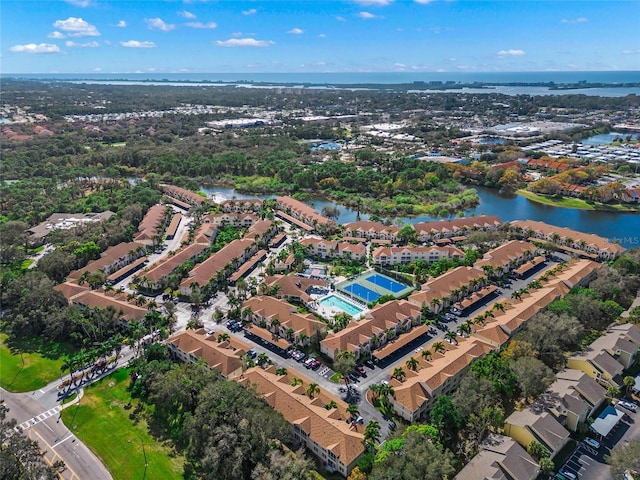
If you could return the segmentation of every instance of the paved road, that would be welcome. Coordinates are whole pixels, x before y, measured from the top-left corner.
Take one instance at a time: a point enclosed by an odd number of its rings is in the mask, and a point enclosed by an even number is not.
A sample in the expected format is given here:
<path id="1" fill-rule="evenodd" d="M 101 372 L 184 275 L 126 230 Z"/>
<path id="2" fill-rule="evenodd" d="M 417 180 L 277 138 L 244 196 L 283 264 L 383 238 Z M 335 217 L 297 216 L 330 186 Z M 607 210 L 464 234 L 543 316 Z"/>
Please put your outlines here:
<path id="1" fill-rule="evenodd" d="M 74 435 L 61 420 L 60 413 L 63 407 L 59 387 L 61 380 L 57 379 L 43 388 L 32 392 L 24 393 L 12 393 L 0 388 L 0 394 L 9 410 L 7 415 L 9 419 L 15 419 L 20 430 L 32 440 L 37 441 L 45 455 L 45 460 L 51 464 L 61 459 L 67 468 L 62 475 L 65 480 L 104 480 L 112 479 L 111 475 L 101 462 L 99 458 Z M 124 347 L 117 365 L 91 377 L 84 380 L 82 385 L 75 386 L 77 393 L 82 393 L 81 388 L 86 386 L 112 373 L 115 369 L 125 365 L 134 355 L 134 350 Z M 76 408 L 72 403 L 63 408 Z M 68 374 L 63 380 L 70 378 Z"/>

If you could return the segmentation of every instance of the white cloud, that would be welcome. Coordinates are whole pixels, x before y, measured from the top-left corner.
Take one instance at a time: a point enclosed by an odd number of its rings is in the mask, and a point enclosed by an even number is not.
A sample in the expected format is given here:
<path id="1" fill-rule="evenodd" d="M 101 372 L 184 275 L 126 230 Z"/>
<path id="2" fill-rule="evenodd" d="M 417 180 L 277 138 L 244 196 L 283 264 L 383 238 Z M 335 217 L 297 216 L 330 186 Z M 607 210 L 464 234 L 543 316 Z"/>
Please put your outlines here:
<path id="1" fill-rule="evenodd" d="M 399 63 L 395 63 L 394 66 L 395 69 L 400 69 L 402 70 L 406 68 L 407 67 L 406 64 L 401 63 L 397 62 Z"/>
<path id="2" fill-rule="evenodd" d="M 150 30 L 159 30 L 164 32 L 168 32 L 175 29 L 175 25 L 166 23 L 160 18 L 150 18 L 145 20 L 147 25 Z"/>
<path id="3" fill-rule="evenodd" d="M 94 3 L 90 0 L 65 0 L 66 2 L 78 7 L 85 8 L 92 5 Z"/>
<path id="4" fill-rule="evenodd" d="M 640 49 L 626 49 L 621 52 L 625 55 L 627 55 L 640 54 Z"/>
<path id="5" fill-rule="evenodd" d="M 294 28 L 290 30 L 287 33 L 291 34 L 300 35 L 304 33 L 304 30 L 303 30 L 299 28 Z"/>
<path id="6" fill-rule="evenodd" d="M 130 40 L 125 42 L 120 42 L 120 45 L 124 47 L 131 48 L 155 48 L 156 46 L 155 42 L 145 41 Z"/>
<path id="7" fill-rule="evenodd" d="M 415 2 L 416 3 L 425 5 L 431 3 L 436 0 L 414 0 Z"/>
<path id="8" fill-rule="evenodd" d="M 584 23 L 588 22 L 588 19 L 584 17 L 579 17 L 575 19 L 563 19 L 562 18 L 561 23 L 570 24 Z"/>
<path id="9" fill-rule="evenodd" d="M 205 23 L 201 22 L 189 22 L 184 25 L 191 28 L 202 29 L 213 29 L 217 28 L 217 24 L 214 22 L 209 22 Z"/>
<path id="10" fill-rule="evenodd" d="M 320 38 L 326 38 L 326 34 L 322 33 L 317 36 Z"/>
<path id="11" fill-rule="evenodd" d="M 358 17 L 362 19 L 371 19 L 380 18 L 380 17 L 369 12 L 363 11 L 358 13 Z"/>
<path id="12" fill-rule="evenodd" d="M 66 36 L 60 32 L 58 31 L 53 31 L 46 36 L 49 38 L 58 39 L 62 39 L 67 37 Z"/>
<path id="13" fill-rule="evenodd" d="M 357 4 L 365 6 L 377 6 L 381 7 L 390 5 L 393 1 L 394 0 L 354 0 Z"/>
<path id="14" fill-rule="evenodd" d="M 347 21 L 344 17 L 340 16 L 335 16 L 336 20 L 341 22 L 345 22 Z"/>
<path id="15" fill-rule="evenodd" d="M 188 11 L 184 10 L 182 11 L 178 11 L 177 14 L 182 17 L 188 19 L 195 19 L 196 17 L 196 15 Z"/>
<path id="16" fill-rule="evenodd" d="M 223 41 L 217 40 L 216 43 L 217 45 L 223 47 L 267 47 L 276 43 L 272 41 L 257 40 L 253 38 L 233 38 Z"/>
<path id="17" fill-rule="evenodd" d="M 84 43 L 77 43 L 72 41 L 68 41 L 64 44 L 68 47 L 73 48 L 95 48 L 99 47 L 99 43 L 95 41 L 88 42 Z"/>
<path id="18" fill-rule="evenodd" d="M 54 27 L 59 29 L 66 33 L 69 37 L 99 36 L 100 34 L 95 26 L 90 24 L 81 18 L 70 17 L 65 20 L 57 20 L 53 25 Z"/>
<path id="19" fill-rule="evenodd" d="M 61 51 L 57 45 L 53 44 L 48 44 L 42 43 L 38 44 L 32 43 L 31 44 L 15 45 L 9 48 L 13 52 L 39 54 L 60 53 Z"/>
<path id="20" fill-rule="evenodd" d="M 103 70 L 99 67 L 96 67 L 92 70 L 95 72 L 100 72 Z"/>
<path id="21" fill-rule="evenodd" d="M 498 52 L 497 51 L 497 55 L 502 57 L 509 56 L 523 56 L 527 53 L 526 52 L 520 49 L 511 49 L 507 50 L 502 50 Z"/>
<path id="22" fill-rule="evenodd" d="M 254 15 L 257 13 L 257 9 L 252 8 L 252 9 L 247 10 L 243 11 L 242 12 L 243 15 L 248 16 Z"/>
<path id="23" fill-rule="evenodd" d="M 124 28 L 128 25 L 127 24 L 125 20 L 121 20 L 116 24 L 114 25 L 115 27 L 120 28 Z"/>

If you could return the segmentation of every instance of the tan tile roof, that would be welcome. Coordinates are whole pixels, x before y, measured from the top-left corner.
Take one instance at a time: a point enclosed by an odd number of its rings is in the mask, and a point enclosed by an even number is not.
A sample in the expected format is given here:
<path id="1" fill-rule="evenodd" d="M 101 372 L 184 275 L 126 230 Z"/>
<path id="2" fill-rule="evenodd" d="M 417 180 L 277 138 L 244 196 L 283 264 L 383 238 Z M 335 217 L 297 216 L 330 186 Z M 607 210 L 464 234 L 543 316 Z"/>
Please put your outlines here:
<path id="1" fill-rule="evenodd" d="M 102 253 L 100 258 L 90 262 L 83 268 L 71 272 L 67 278 L 72 279 L 78 279 L 85 271 L 94 272 L 101 270 L 112 265 L 122 259 L 128 256 L 130 252 L 145 248 L 141 243 L 135 242 L 124 242 L 108 248 Z"/>
<path id="2" fill-rule="evenodd" d="M 169 275 L 178 267 L 191 258 L 200 254 L 208 247 L 203 244 L 192 244 L 179 250 L 173 255 L 165 257 L 160 261 L 151 265 L 147 271 L 139 272 L 137 276 L 145 276 L 152 282 L 156 282 Z"/>
<path id="3" fill-rule="evenodd" d="M 433 299 L 441 299 L 446 296 L 450 296 L 453 289 L 458 289 L 464 285 L 468 286 L 473 279 L 485 278 L 484 272 L 478 268 L 470 267 L 460 266 L 436 278 L 430 280 L 422 285 L 422 289 L 413 293 L 409 297 L 409 301 L 419 306 L 426 305 L 428 306 Z"/>
<path id="4" fill-rule="evenodd" d="M 185 353 L 194 355 L 198 358 L 204 359 L 210 368 L 214 368 L 221 372 L 223 376 L 228 377 L 234 373 L 238 374 L 242 366 L 241 357 L 251 348 L 250 344 L 243 341 L 232 335 L 225 341 L 218 342 L 219 332 L 212 335 L 207 335 L 204 329 L 199 329 L 194 331 L 188 330 L 178 333 L 172 337 L 166 342 Z"/>
<path id="5" fill-rule="evenodd" d="M 291 342 L 280 336 L 276 335 L 270 331 L 266 329 L 253 324 L 249 324 L 244 327 L 246 331 L 253 335 L 257 336 L 278 347 L 283 350 L 287 350 L 292 346 Z"/>
<path id="6" fill-rule="evenodd" d="M 461 218 L 457 219 L 418 223 L 413 225 L 419 235 L 429 235 L 437 233 L 447 235 L 458 233 L 468 230 L 496 227 L 503 223 L 497 216 L 479 216 L 477 217 Z"/>
<path id="7" fill-rule="evenodd" d="M 304 302 L 309 302 L 311 298 L 307 291 L 313 287 L 317 287 L 326 288 L 329 284 L 324 280 L 301 277 L 293 275 L 275 275 L 265 277 L 264 282 L 270 287 L 276 284 L 280 286 L 280 290 L 279 295 L 282 295 L 286 297 L 298 297 Z"/>
<path id="8" fill-rule="evenodd" d="M 122 294 L 108 295 L 101 291 L 95 290 L 90 290 L 76 296 L 71 301 L 92 308 L 98 307 L 104 309 L 110 306 L 114 308 L 117 312 L 122 312 L 120 317 L 128 321 L 136 320 L 140 320 L 145 316 L 148 311 L 146 307 L 141 307 L 137 306 L 133 303 L 127 302 L 126 297 Z"/>
<path id="9" fill-rule="evenodd" d="M 59 284 L 54 287 L 54 290 L 61 292 L 66 299 L 69 300 L 73 297 L 81 293 L 88 291 L 90 287 L 87 285 L 79 285 L 74 282 L 69 281 Z"/>
<path id="10" fill-rule="evenodd" d="M 487 252 L 482 259 L 478 260 L 475 264 L 477 267 L 481 268 L 485 266 L 490 266 L 495 269 L 499 267 L 507 267 L 511 261 L 517 260 L 528 254 L 534 253 L 537 249 L 533 244 L 523 241 L 512 240 L 493 249 Z"/>
<path id="11" fill-rule="evenodd" d="M 519 227 L 524 231 L 531 229 L 534 233 L 538 232 L 551 240 L 554 233 L 559 235 L 561 239 L 565 238 L 569 238 L 573 239 L 575 244 L 579 244 L 580 241 L 584 241 L 588 246 L 592 246 L 601 251 L 606 251 L 619 254 L 624 252 L 626 249 L 620 245 L 609 242 L 607 239 L 593 234 L 585 233 L 532 220 L 519 220 L 511 222 L 512 228 Z"/>
<path id="12" fill-rule="evenodd" d="M 310 438 L 325 449 L 334 453 L 346 467 L 353 462 L 364 452 L 363 437 L 364 427 L 345 423 L 349 415 L 346 411 L 347 403 L 323 390 L 313 400 L 305 395 L 306 387 L 313 382 L 294 369 L 288 369 L 288 374 L 283 376 L 276 375 L 276 367 L 271 367 L 266 370 L 256 367 L 245 371 L 243 378 L 236 379 L 244 385 L 254 385 L 257 391 L 264 395 L 266 401 L 290 423 L 298 426 L 308 434 Z M 338 405 L 337 409 L 327 410 L 323 407 L 332 400 Z M 293 376 L 303 380 L 303 385 L 291 386 Z"/>
<path id="13" fill-rule="evenodd" d="M 359 231 L 366 232 L 387 232 L 390 234 L 397 234 L 400 230 L 400 228 L 394 225 L 384 225 L 383 223 L 374 221 L 358 221 L 356 222 L 352 222 L 344 225 L 346 231 L 351 231 L 353 234 Z"/>
<path id="14" fill-rule="evenodd" d="M 314 208 L 289 196 L 283 196 L 276 198 L 276 202 L 284 209 L 290 208 L 294 212 L 299 215 L 310 218 L 311 220 L 315 220 L 319 224 L 324 224 L 331 223 L 331 220 L 317 213 Z"/>
<path id="15" fill-rule="evenodd" d="M 201 286 L 207 285 L 212 277 L 215 278 L 218 272 L 224 269 L 225 266 L 235 258 L 239 258 L 245 253 L 245 249 L 251 247 L 254 243 L 252 239 L 244 238 L 243 239 L 235 240 L 228 244 L 219 251 L 210 256 L 207 260 L 197 265 L 181 283 L 181 286 L 188 286 L 195 282 Z"/>
<path id="16" fill-rule="evenodd" d="M 168 185 L 163 185 L 162 187 L 164 192 L 168 195 L 181 199 L 193 204 L 201 204 L 208 199 L 196 193 L 178 186 Z"/>
<path id="17" fill-rule="evenodd" d="M 147 212 L 140 223 L 138 227 L 138 231 L 146 234 L 148 239 L 155 235 L 161 219 L 164 215 L 165 210 L 168 206 L 161 204 L 156 204 L 151 207 Z"/>
<path id="18" fill-rule="evenodd" d="M 266 320 L 268 325 L 270 320 L 276 318 L 280 321 L 280 325 L 283 330 L 290 328 L 294 330 L 295 334 L 304 333 L 309 337 L 313 335 L 318 331 L 326 331 L 326 324 L 318 320 L 311 314 L 298 314 L 295 306 L 283 300 L 267 296 L 254 296 L 247 300 L 243 304 L 243 308 L 250 308 L 254 315 L 260 316 Z"/>

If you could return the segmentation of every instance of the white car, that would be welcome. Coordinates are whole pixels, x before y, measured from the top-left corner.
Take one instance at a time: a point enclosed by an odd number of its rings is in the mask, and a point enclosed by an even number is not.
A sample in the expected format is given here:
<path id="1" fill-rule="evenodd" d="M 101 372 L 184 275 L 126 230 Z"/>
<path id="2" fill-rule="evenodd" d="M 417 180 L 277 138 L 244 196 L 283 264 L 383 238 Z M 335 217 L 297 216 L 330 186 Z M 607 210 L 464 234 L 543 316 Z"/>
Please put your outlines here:
<path id="1" fill-rule="evenodd" d="M 633 403 L 621 400 L 616 404 L 624 408 L 633 412 L 636 412 L 637 410 L 637 405 Z"/>
<path id="2" fill-rule="evenodd" d="M 597 449 L 600 447 L 600 443 L 594 439 L 589 437 L 588 437 L 584 439 L 584 443 L 596 449 Z"/>

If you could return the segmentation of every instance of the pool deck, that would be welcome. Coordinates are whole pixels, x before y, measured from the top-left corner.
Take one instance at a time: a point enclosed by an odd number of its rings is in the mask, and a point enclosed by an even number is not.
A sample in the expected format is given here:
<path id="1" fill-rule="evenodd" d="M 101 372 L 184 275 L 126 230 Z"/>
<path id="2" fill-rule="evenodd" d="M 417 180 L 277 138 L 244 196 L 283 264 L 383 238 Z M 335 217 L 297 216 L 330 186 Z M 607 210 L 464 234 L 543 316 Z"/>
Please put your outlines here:
<path id="1" fill-rule="evenodd" d="M 329 306 L 324 306 L 320 304 L 320 301 L 331 296 L 337 297 L 348 303 L 353 305 L 361 310 L 361 312 L 351 316 L 355 319 L 363 318 L 365 314 L 369 311 L 368 307 L 362 305 L 335 291 L 325 295 L 315 298 L 315 312 L 327 319 L 332 319 L 337 314 L 344 313 L 351 314 L 337 307 Z"/>

